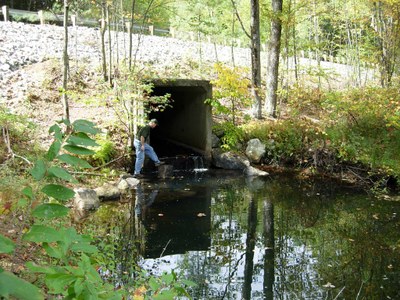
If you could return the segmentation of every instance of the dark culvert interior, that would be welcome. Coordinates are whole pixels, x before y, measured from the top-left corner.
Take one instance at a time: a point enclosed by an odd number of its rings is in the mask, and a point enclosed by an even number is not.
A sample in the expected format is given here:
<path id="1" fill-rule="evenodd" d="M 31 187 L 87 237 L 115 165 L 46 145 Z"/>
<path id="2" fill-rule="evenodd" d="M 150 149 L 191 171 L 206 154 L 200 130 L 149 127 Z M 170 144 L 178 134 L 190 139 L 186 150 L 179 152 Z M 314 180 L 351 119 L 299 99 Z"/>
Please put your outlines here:
<path id="1" fill-rule="evenodd" d="M 164 111 L 154 111 L 150 113 L 149 119 L 156 118 L 159 122 L 158 126 L 152 130 L 150 143 L 153 147 L 160 158 L 166 160 L 170 158 L 193 156 L 202 156 L 206 162 L 209 162 L 211 157 L 211 138 L 212 124 L 211 107 L 203 102 L 212 96 L 212 86 L 208 81 L 194 80 L 174 80 L 172 81 L 166 81 L 154 82 L 152 96 L 162 96 L 170 93 L 172 102 Z"/>

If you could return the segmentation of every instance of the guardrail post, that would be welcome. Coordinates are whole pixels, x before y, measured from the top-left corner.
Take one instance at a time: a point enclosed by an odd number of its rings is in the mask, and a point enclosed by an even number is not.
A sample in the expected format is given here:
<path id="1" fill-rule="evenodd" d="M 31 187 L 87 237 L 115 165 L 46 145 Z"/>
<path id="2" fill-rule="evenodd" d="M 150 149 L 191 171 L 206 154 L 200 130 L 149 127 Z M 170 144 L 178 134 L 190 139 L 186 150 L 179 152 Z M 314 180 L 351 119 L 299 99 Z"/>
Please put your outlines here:
<path id="1" fill-rule="evenodd" d="M 71 16 L 71 20 L 73 28 L 74 27 L 76 27 L 77 23 L 77 16 L 78 15 L 74 14 L 72 15 Z"/>
<path id="2" fill-rule="evenodd" d="M 150 35 L 154 35 L 154 26 L 152 25 L 150 25 L 149 28 Z"/>
<path id="3" fill-rule="evenodd" d="M 5 22 L 8 22 L 9 20 L 9 7 L 7 5 L 3 5 L 5 6 L 2 6 L 2 12 L 4 19 Z"/>
<path id="4" fill-rule="evenodd" d="M 169 29 L 172 38 L 175 38 L 176 34 L 175 28 L 171 27 L 170 26 L 170 31 Z"/>
<path id="5" fill-rule="evenodd" d="M 99 20 L 100 24 L 101 30 L 105 30 L 106 26 L 106 23 L 105 18 L 104 20 L 103 18 Z"/>
<path id="6" fill-rule="evenodd" d="M 43 10 L 39 10 L 38 13 L 38 15 L 40 22 L 41 25 L 44 25 L 45 23 L 44 13 Z"/>

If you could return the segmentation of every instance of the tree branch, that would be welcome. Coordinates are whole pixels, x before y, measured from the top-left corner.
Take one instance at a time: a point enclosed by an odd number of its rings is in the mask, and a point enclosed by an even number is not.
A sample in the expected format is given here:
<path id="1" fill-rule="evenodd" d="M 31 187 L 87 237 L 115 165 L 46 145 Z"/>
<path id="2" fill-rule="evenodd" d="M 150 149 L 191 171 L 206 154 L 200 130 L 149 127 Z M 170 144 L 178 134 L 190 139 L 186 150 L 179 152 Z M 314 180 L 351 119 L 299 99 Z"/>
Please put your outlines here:
<path id="1" fill-rule="evenodd" d="M 250 33 L 247 32 L 241 19 L 237 9 L 236 4 L 234 0 L 231 0 L 231 2 L 235 11 L 235 13 L 239 22 L 241 26 L 243 31 L 250 40 L 251 38 L 251 37 Z"/>

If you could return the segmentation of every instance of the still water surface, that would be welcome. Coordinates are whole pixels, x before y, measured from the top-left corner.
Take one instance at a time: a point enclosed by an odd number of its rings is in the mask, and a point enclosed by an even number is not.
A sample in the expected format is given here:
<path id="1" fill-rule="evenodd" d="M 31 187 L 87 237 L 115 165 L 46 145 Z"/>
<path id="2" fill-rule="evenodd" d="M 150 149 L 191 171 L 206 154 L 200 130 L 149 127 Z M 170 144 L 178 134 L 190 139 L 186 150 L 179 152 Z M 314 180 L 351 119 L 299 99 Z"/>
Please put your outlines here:
<path id="1" fill-rule="evenodd" d="M 116 255 L 117 265 L 129 264 L 126 258 L 129 245 L 135 244 L 140 252 L 139 264 L 154 275 L 173 270 L 183 278 L 197 282 L 197 287 L 190 291 L 193 299 L 400 299 L 400 202 L 379 199 L 350 187 L 327 181 L 300 180 L 288 175 L 265 177 L 245 177 L 240 173 L 224 171 L 210 171 L 199 173 L 182 173 L 171 179 L 163 180 L 156 179 L 143 181 L 127 204 L 130 212 L 119 226 L 124 227 L 121 242 L 125 244 L 121 256 Z"/>

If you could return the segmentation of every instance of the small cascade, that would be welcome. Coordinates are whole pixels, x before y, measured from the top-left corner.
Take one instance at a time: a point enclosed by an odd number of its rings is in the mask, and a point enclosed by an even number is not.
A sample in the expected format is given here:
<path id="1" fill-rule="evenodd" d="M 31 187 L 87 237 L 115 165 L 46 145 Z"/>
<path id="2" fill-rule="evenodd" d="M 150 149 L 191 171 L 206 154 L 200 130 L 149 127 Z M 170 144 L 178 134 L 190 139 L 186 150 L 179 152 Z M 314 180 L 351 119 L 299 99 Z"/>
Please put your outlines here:
<path id="1" fill-rule="evenodd" d="M 203 156 L 191 156 L 193 160 L 193 164 L 194 166 L 193 171 L 196 172 L 204 172 L 208 170 L 204 165 L 204 161 Z"/>
<path id="2" fill-rule="evenodd" d="M 162 159 L 166 164 L 171 165 L 173 166 L 173 170 L 175 171 L 179 171 L 200 172 L 204 172 L 208 170 L 203 156 L 193 155 L 189 155 L 191 156 L 178 156 L 174 157 L 162 158 Z"/>

